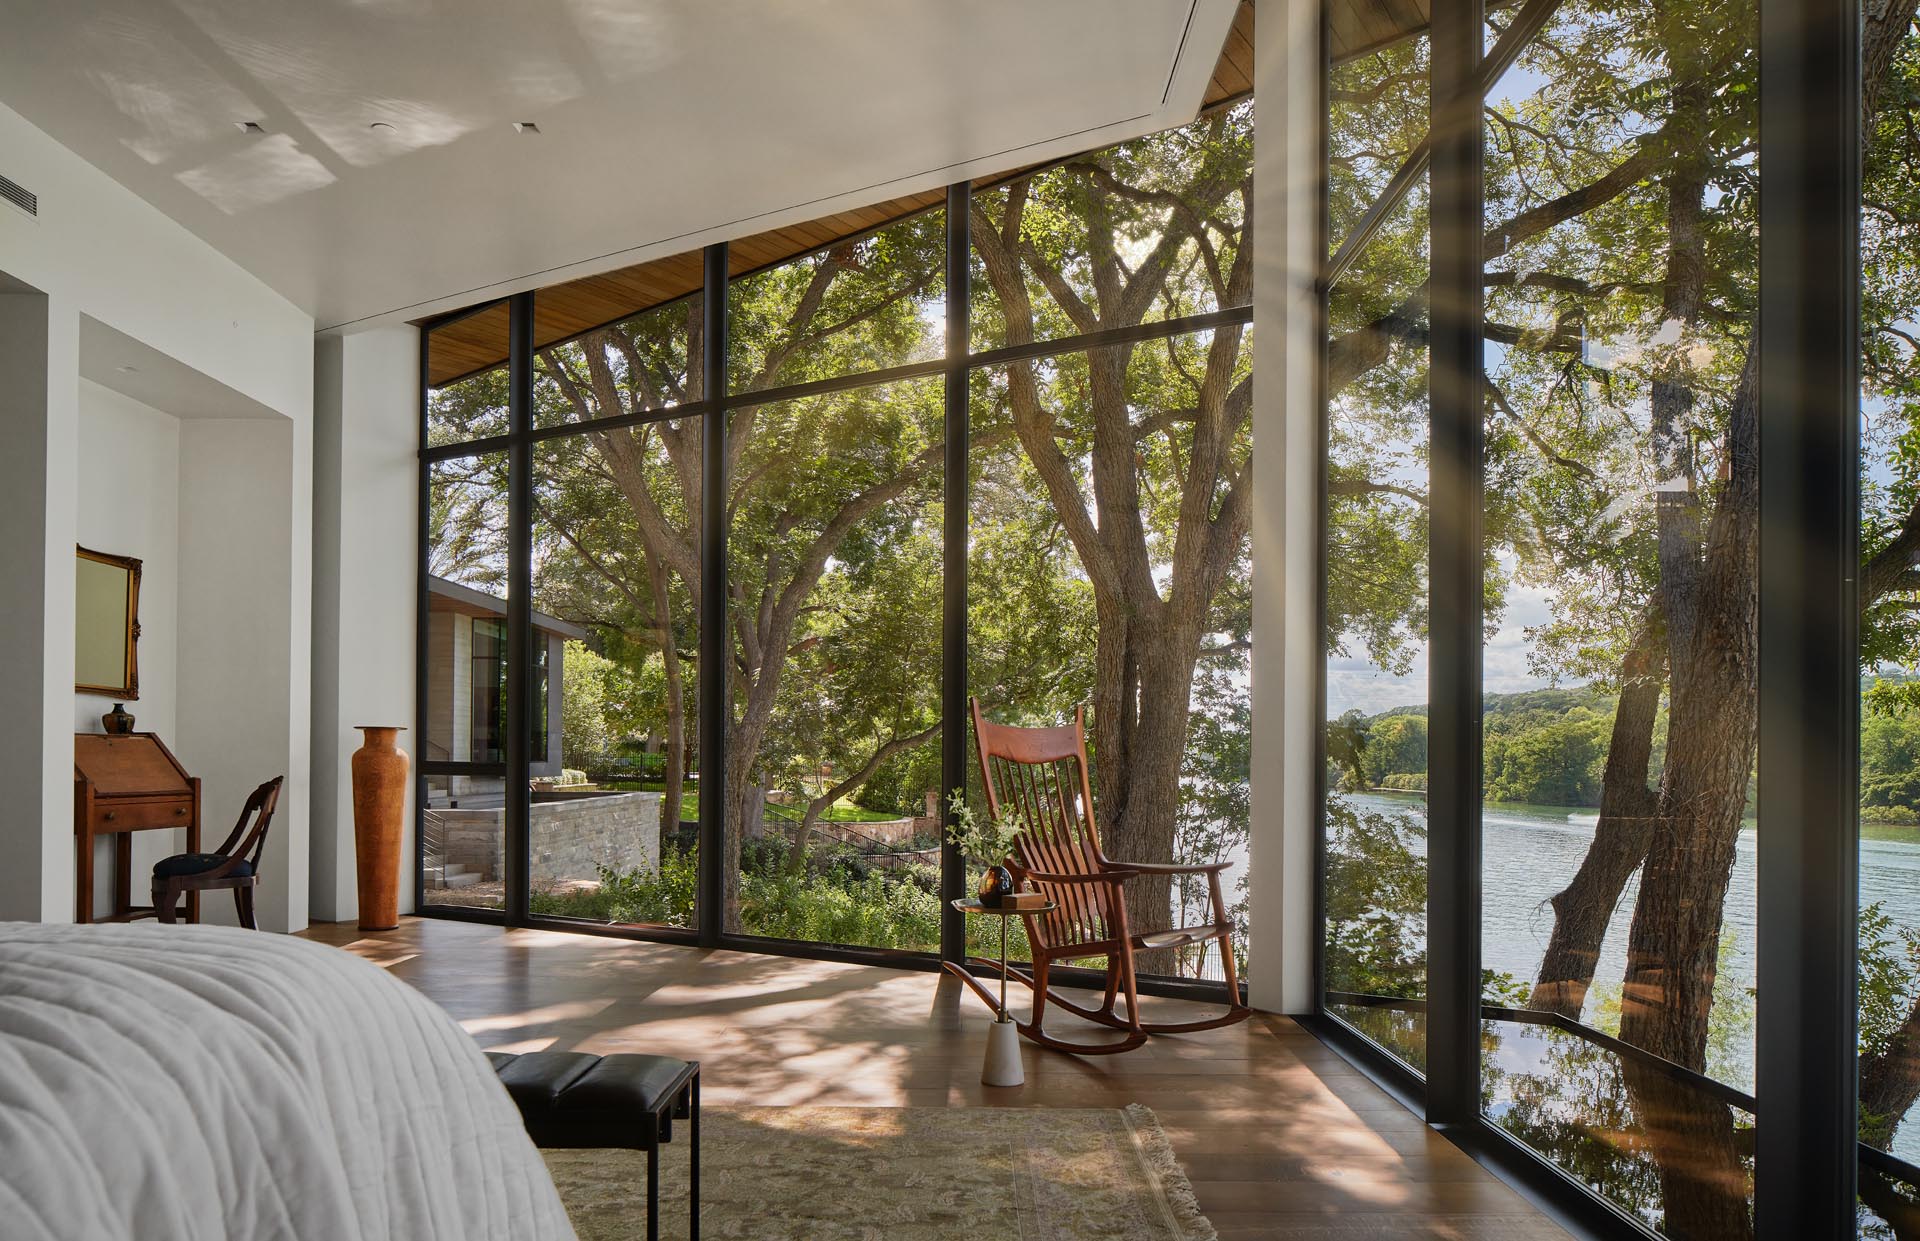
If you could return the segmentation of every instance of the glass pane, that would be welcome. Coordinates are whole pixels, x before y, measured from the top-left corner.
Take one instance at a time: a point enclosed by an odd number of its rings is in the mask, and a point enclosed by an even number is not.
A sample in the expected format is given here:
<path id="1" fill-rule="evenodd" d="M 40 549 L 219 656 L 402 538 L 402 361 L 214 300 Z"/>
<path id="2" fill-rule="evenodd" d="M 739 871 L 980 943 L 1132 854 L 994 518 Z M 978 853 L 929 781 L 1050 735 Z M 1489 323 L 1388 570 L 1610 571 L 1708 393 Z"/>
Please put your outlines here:
<path id="1" fill-rule="evenodd" d="M 938 869 L 939 823 L 932 804 L 940 781 L 943 385 L 937 377 L 755 407 L 734 427 L 742 448 L 728 486 L 733 710 L 727 771 L 726 927 L 749 934 L 868 947 L 936 951 L 939 938 Z"/>
<path id="2" fill-rule="evenodd" d="M 490 304 L 424 334 L 428 377 L 426 447 L 455 444 L 509 432 L 507 359 L 508 351 L 508 304 L 503 301 Z"/>
<path id="3" fill-rule="evenodd" d="M 984 369 L 973 377 L 969 678 L 985 713 L 997 722 L 1031 726 L 1067 724 L 1085 706 L 1097 829 L 1107 855 L 1137 862 L 1232 862 L 1222 877 L 1223 912 L 1245 931 L 1251 645 L 1248 495 L 1251 448 L 1251 331 L 1237 327 Z M 1212 893 L 1205 878 L 1156 876 L 1133 881 L 1128 915 L 1136 932 L 1212 922 Z M 1223 980 L 1228 975 L 1216 942 L 1137 954 L 1142 973 Z M 972 930 L 975 950 L 997 950 L 997 928 Z"/>
<path id="4" fill-rule="evenodd" d="M 1400 166 L 1427 136 L 1429 120 L 1428 41 L 1423 35 L 1330 67 L 1328 83 L 1328 212 L 1330 253 L 1339 249 Z"/>
<path id="5" fill-rule="evenodd" d="M 973 255 L 971 343 L 975 351 L 1251 304 L 1252 250 L 1242 243 L 1252 164 L 1254 104 L 1249 101 L 1197 122 L 1082 156 L 976 195 L 971 226 Z"/>
<path id="6" fill-rule="evenodd" d="M 1860 1236 L 1885 1241 L 1920 1235 L 1920 1119 L 1914 1118 L 1914 1030 L 1920 1027 L 1920 634 L 1911 542 L 1920 530 L 1920 456 L 1920 405 L 1915 405 L 1915 323 L 1920 317 L 1920 241 L 1903 205 L 1920 189 L 1920 138 L 1912 128 L 1906 88 L 1920 60 L 1920 38 L 1910 23 L 1868 22 L 1865 93 L 1877 103 L 1863 142 L 1862 290 L 1861 554 L 1861 837 L 1859 859 L 1859 1095 L 1861 1141 L 1882 1153 L 1860 1159 Z"/>
<path id="7" fill-rule="evenodd" d="M 1750 354 L 1756 292 L 1754 5 L 1719 5 L 1713 23 L 1679 23 L 1619 0 L 1570 0 L 1489 96 L 1485 124 L 1488 637 L 1484 678 L 1483 942 L 1487 1116 L 1657 1231 L 1690 1241 L 1750 1235 L 1755 947 L 1755 536 L 1758 500 Z M 1664 159 L 1664 140 L 1682 143 L 1684 158 Z"/>
<path id="8" fill-rule="evenodd" d="M 1425 1069 L 1427 684 L 1428 518 L 1427 184 L 1423 177 L 1387 218 L 1328 297 L 1326 600 L 1327 785 L 1323 879 L 1326 1008 L 1419 1071 Z"/>
<path id="9" fill-rule="evenodd" d="M 541 684 L 533 713 L 530 905 L 533 914 L 609 923 L 695 926 L 698 788 L 692 769 L 696 755 L 698 629 L 688 556 L 697 555 L 689 518 L 699 494 L 701 420 L 689 418 L 541 441 L 534 448 L 534 639 Z"/>
<path id="10" fill-rule="evenodd" d="M 503 908 L 505 782 L 496 764 L 503 762 L 506 680 L 505 642 L 507 563 L 507 454 L 493 453 L 432 463 L 429 470 L 427 715 L 422 763 L 471 765 L 465 770 L 443 768 L 423 777 L 423 891 L 426 904 Z"/>
<path id="11" fill-rule="evenodd" d="M 696 295 L 642 312 L 578 338 L 535 350 L 533 425 L 538 428 L 601 418 L 663 410 L 701 398 L 697 341 L 701 339 L 703 297 Z"/>
<path id="12" fill-rule="evenodd" d="M 731 281 L 728 294 L 730 391 L 739 393 L 849 375 L 938 358 L 944 351 L 944 210 L 919 213 L 872 233 Z"/>

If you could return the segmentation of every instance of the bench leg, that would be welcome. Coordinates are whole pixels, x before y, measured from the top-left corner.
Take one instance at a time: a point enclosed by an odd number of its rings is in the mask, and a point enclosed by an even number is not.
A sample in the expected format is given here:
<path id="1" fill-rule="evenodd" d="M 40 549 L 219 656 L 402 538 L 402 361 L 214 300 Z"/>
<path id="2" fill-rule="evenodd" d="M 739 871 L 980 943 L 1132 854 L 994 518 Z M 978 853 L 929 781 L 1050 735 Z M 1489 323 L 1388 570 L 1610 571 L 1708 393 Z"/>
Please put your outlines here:
<path id="1" fill-rule="evenodd" d="M 659 1152 L 659 1144 L 657 1140 L 647 1149 L 648 1165 L 647 1211 L 647 1241 L 658 1241 Z"/>
<path id="2" fill-rule="evenodd" d="M 700 1169 L 699 1165 L 700 1145 L 699 1077 L 697 1072 L 689 1084 L 689 1138 L 690 1152 L 689 1185 L 690 1218 L 689 1223 L 689 1241 L 699 1241 L 699 1219 Z"/>

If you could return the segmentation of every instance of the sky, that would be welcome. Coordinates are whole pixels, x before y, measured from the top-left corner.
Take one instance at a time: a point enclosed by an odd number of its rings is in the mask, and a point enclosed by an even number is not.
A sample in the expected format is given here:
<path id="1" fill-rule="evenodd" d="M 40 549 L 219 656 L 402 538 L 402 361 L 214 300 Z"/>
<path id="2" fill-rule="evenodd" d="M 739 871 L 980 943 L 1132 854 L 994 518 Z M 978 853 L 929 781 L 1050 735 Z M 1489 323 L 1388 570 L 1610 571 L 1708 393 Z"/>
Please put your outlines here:
<path id="1" fill-rule="evenodd" d="M 1327 660 L 1327 715 L 1330 720 L 1353 708 L 1370 715 L 1398 706 L 1422 704 L 1427 701 L 1427 669 L 1424 649 L 1416 655 L 1411 671 L 1402 677 L 1389 674 L 1374 666 L 1356 643 L 1352 655 Z M 1508 606 L 1501 627 L 1484 651 L 1483 689 L 1490 693 L 1511 693 L 1548 686 L 1550 682 L 1529 672 L 1525 628 L 1545 623 L 1551 616 L 1550 596 L 1543 590 L 1511 584 L 1506 591 Z"/>

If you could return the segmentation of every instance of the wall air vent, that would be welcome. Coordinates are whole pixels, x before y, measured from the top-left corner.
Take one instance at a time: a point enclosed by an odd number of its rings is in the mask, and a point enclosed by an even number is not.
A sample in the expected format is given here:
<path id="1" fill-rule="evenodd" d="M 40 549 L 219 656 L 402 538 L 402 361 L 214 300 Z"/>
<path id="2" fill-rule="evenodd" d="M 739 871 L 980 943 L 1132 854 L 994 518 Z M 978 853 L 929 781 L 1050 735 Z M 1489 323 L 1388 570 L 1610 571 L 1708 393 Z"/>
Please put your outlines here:
<path id="1" fill-rule="evenodd" d="M 37 217 L 38 196 L 3 175 L 0 175 L 0 198 L 11 203 L 31 216 Z"/>

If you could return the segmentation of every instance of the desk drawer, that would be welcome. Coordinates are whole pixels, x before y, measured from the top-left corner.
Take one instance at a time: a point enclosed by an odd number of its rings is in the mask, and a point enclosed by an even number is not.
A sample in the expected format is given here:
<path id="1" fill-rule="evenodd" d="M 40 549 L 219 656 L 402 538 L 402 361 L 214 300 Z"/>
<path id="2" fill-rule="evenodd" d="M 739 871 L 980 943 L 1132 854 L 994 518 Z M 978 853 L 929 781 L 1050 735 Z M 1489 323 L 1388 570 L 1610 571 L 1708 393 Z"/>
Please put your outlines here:
<path id="1" fill-rule="evenodd" d="M 192 820 L 192 803 L 188 797 L 157 797 L 153 798 L 132 798 L 95 801 L 92 829 L 95 833 L 106 833 L 189 826 Z"/>

